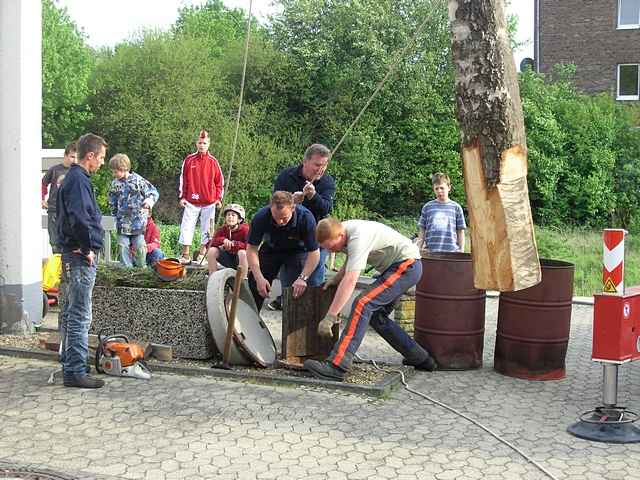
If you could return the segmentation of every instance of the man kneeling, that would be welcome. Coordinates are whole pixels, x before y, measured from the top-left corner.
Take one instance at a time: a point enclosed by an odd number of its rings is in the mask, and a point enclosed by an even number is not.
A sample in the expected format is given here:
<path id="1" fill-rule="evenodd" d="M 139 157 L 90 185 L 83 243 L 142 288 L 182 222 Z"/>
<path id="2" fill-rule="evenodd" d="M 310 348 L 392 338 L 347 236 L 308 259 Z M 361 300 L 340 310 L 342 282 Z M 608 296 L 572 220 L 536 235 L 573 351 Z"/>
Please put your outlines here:
<path id="1" fill-rule="evenodd" d="M 318 378 L 341 381 L 348 370 L 370 324 L 393 348 L 404 356 L 403 364 L 432 372 L 436 367 L 436 363 L 426 350 L 419 345 L 395 322 L 388 317 L 397 299 L 420 280 L 422 273 L 419 249 L 410 240 L 391 228 L 378 222 L 359 220 L 340 222 L 333 218 L 325 218 L 319 222 L 316 231 L 316 238 L 320 246 L 332 252 L 342 252 L 347 254 L 346 262 L 337 274 L 325 284 L 325 289 L 332 285 L 338 285 L 336 293 L 327 314 L 317 327 L 319 335 L 330 337 L 333 324 L 338 322 L 338 315 L 353 293 L 361 271 L 369 264 L 381 274 L 370 287 L 357 297 L 353 304 L 348 322 L 326 361 L 307 360 L 304 364 L 305 368 Z"/>

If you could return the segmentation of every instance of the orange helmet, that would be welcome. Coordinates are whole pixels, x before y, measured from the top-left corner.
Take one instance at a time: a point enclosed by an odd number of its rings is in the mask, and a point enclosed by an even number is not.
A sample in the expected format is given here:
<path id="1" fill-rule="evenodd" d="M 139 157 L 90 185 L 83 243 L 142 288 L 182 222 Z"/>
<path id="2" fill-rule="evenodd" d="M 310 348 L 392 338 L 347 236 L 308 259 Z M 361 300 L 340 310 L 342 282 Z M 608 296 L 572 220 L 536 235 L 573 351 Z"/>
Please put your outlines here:
<path id="1" fill-rule="evenodd" d="M 159 277 L 162 281 L 173 281 L 182 278 L 186 277 L 186 272 L 185 267 L 181 264 L 179 260 L 174 258 L 169 258 L 167 259 L 162 259 L 157 262 L 156 263 L 153 268 Z"/>

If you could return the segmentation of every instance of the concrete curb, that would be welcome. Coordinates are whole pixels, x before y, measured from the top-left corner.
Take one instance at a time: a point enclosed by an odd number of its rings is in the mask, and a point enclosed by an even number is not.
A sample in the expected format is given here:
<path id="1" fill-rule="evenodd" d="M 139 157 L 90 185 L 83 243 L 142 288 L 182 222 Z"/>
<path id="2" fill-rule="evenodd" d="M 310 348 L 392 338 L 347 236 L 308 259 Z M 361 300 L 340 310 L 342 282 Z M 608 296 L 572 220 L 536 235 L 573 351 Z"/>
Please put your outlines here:
<path id="1" fill-rule="evenodd" d="M 389 373 L 383 377 L 381 381 L 373 385 L 363 385 L 323 380 L 314 378 L 272 375 L 263 373 L 259 370 L 253 371 L 245 371 L 227 370 L 212 368 L 185 367 L 174 365 L 169 365 L 156 362 L 146 362 L 152 372 L 158 372 L 188 376 L 203 376 L 235 381 L 289 387 L 308 386 L 359 394 L 380 398 L 388 395 L 393 390 L 402 385 L 402 377 L 399 371 Z M 42 360 L 54 362 L 58 361 L 58 354 L 54 352 L 31 350 L 19 348 L 4 347 L 0 349 L 0 355 L 19 358 Z M 404 367 L 400 367 L 406 378 L 413 375 L 415 369 Z"/>

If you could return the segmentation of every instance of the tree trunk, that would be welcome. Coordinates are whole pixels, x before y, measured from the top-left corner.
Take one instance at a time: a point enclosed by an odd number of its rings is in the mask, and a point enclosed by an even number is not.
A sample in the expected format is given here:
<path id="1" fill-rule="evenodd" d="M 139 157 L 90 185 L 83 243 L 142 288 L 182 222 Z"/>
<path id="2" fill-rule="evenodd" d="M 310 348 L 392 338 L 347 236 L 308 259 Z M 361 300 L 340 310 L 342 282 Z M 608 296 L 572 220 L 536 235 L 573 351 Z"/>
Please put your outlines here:
<path id="1" fill-rule="evenodd" d="M 325 291 L 322 287 L 308 287 L 300 298 L 294 299 L 292 295 L 292 289 L 288 288 L 283 291 L 282 340 L 282 360 L 292 366 L 302 366 L 304 360 L 309 359 L 325 360 L 338 338 L 339 325 L 334 325 L 332 339 L 321 338 L 317 333 L 318 324 L 325 316 L 332 302 L 336 289 L 332 288 Z"/>
<path id="2" fill-rule="evenodd" d="M 541 274 L 535 239 L 527 186 L 527 152 L 524 122 L 514 61 L 508 41 L 503 0 L 449 0 L 449 14 L 453 36 L 452 50 L 455 68 L 458 119 L 460 127 L 465 184 L 470 219 L 475 288 L 510 291 L 528 288 L 540 282 Z"/>

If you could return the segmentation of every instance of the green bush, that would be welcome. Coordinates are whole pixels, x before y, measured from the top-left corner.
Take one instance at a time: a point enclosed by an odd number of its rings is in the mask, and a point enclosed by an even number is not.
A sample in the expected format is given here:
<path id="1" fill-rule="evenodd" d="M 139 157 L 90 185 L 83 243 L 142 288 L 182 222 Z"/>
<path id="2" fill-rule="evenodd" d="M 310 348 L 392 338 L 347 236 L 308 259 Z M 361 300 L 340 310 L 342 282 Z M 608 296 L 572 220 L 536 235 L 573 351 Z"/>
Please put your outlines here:
<path id="1" fill-rule="evenodd" d="M 180 225 L 170 225 L 158 224 L 161 236 L 161 248 L 166 257 L 179 257 L 181 253 L 181 247 L 178 241 L 180 233 Z M 196 228 L 190 252 L 192 254 L 200 243 L 200 239 L 201 237 L 199 228 Z"/>
<path id="2" fill-rule="evenodd" d="M 537 225 L 575 225 L 585 227 L 614 227 L 637 228 L 640 208 L 640 198 L 637 187 L 640 171 L 640 133 L 635 124 L 634 110 L 625 105 L 618 104 L 607 94 L 591 96 L 577 92 L 571 83 L 576 67 L 564 65 L 556 67 L 550 81 L 546 76 L 527 71 L 520 76 L 520 83 L 529 152 L 529 173 L 528 178 L 533 216 Z"/>

